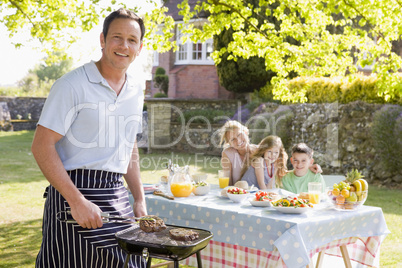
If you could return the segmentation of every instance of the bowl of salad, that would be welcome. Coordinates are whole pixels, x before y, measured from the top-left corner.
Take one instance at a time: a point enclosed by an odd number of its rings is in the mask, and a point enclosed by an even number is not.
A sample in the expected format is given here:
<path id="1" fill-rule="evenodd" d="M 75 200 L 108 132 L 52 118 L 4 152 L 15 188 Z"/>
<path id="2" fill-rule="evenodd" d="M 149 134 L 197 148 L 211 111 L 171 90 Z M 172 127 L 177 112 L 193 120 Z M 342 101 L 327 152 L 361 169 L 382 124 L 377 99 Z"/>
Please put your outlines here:
<path id="1" fill-rule="evenodd" d="M 271 206 L 271 202 L 276 201 L 280 199 L 280 195 L 276 193 L 273 192 L 259 191 L 257 192 L 256 192 L 254 197 L 249 199 L 249 201 L 252 206 L 261 207 L 266 207 Z"/>
<path id="2" fill-rule="evenodd" d="M 193 183 L 193 194 L 199 196 L 207 195 L 210 190 L 210 186 L 207 182 L 203 181 L 201 181 Z"/>
<path id="3" fill-rule="evenodd" d="M 285 198 L 282 198 L 274 202 L 272 202 L 273 208 L 280 212 L 284 213 L 301 214 L 310 211 L 313 207 L 313 205 L 307 200 L 296 197 L 293 197 L 289 196 Z"/>
<path id="4" fill-rule="evenodd" d="M 227 194 L 230 200 L 236 203 L 240 203 L 248 197 L 249 195 L 248 191 L 244 189 L 236 187 L 231 187 L 227 189 Z"/>

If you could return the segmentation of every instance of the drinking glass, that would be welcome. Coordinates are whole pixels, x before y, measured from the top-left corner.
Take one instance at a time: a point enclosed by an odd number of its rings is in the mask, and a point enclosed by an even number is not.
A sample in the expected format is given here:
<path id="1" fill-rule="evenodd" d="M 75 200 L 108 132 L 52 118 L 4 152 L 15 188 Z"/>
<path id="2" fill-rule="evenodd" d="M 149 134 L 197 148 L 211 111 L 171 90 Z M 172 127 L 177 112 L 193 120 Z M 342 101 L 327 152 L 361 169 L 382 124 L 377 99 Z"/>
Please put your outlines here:
<path id="1" fill-rule="evenodd" d="M 310 203 L 315 204 L 319 204 L 320 202 L 320 197 L 322 189 L 322 183 L 318 182 L 309 182 L 308 185 L 308 189 L 309 199 Z"/>
<path id="2" fill-rule="evenodd" d="M 229 184 L 229 176 L 230 172 L 228 171 L 223 170 L 219 170 L 218 172 L 219 184 L 220 188 L 222 189 L 228 186 Z"/>

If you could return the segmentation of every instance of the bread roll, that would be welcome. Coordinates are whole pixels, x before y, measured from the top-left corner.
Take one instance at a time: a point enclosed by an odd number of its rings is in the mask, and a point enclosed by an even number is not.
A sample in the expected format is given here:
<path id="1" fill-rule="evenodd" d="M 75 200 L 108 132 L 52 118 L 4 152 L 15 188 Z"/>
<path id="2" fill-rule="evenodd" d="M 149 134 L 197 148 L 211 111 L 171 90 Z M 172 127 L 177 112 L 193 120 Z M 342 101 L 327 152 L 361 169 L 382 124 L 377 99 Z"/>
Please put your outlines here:
<path id="1" fill-rule="evenodd" d="M 161 176 L 160 181 L 163 183 L 167 183 L 168 181 L 168 177 L 166 176 Z"/>
<path id="2" fill-rule="evenodd" d="M 306 192 L 302 192 L 299 194 L 299 198 L 303 199 L 307 199 L 308 201 L 309 197 L 309 194 Z"/>
<path id="3" fill-rule="evenodd" d="M 240 188 L 245 189 L 243 190 L 248 190 L 249 186 L 247 182 L 248 181 L 240 181 L 236 182 L 234 186 Z"/>
<path id="4" fill-rule="evenodd" d="M 225 190 L 224 188 L 221 192 L 221 196 L 224 197 L 228 197 L 227 192 L 226 188 Z"/>

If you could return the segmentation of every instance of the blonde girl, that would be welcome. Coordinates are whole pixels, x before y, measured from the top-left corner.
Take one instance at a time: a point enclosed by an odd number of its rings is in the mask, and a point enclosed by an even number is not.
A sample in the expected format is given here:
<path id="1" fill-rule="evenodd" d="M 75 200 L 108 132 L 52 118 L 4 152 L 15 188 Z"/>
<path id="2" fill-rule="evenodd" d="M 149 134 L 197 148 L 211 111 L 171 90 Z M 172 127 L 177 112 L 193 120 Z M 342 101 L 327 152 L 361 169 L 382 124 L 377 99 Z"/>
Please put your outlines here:
<path id="1" fill-rule="evenodd" d="M 252 155 L 249 164 L 244 166 L 242 172 L 242 181 L 247 181 L 249 185 L 253 185 L 260 189 L 271 189 L 280 186 L 282 177 L 287 174 L 287 165 L 288 156 L 279 137 L 275 136 L 268 136 L 259 143 L 258 148 Z"/>

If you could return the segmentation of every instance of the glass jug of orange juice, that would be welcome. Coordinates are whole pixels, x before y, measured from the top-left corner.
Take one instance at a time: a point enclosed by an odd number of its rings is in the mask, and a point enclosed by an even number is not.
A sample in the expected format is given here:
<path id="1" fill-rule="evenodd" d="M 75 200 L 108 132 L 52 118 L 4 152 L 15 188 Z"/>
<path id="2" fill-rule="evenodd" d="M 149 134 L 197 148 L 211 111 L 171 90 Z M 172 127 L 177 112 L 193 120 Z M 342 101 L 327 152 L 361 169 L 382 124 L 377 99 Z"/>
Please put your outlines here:
<path id="1" fill-rule="evenodd" d="M 193 187 L 192 180 L 190 175 L 188 171 L 190 167 L 186 166 L 182 168 L 178 168 L 175 172 L 171 180 L 170 185 L 170 189 L 173 196 L 178 197 L 187 197 L 192 193 Z"/>

